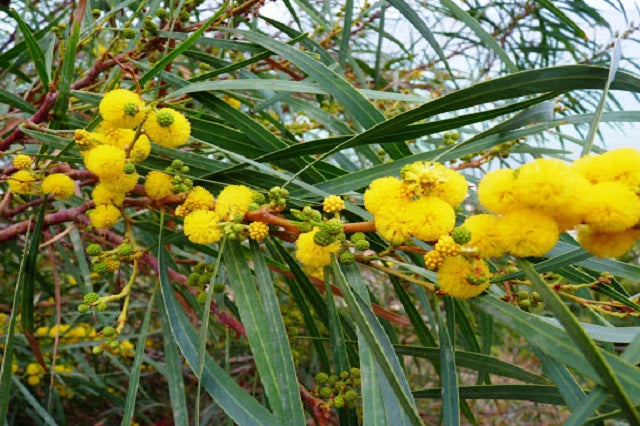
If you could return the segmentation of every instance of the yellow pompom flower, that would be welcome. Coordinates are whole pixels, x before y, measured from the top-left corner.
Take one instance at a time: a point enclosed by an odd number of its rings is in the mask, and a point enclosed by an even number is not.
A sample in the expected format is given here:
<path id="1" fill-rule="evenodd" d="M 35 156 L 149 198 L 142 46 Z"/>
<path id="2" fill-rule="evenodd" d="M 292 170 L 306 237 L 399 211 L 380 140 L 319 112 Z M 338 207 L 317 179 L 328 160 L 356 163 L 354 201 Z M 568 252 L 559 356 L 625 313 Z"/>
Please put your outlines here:
<path id="1" fill-rule="evenodd" d="M 399 245 L 405 242 L 412 237 L 404 217 L 399 213 L 405 206 L 397 209 L 394 205 L 390 205 L 385 208 L 379 209 L 375 215 L 375 226 L 376 230 L 381 236 L 395 245 Z"/>
<path id="2" fill-rule="evenodd" d="M 125 150 L 131 144 L 136 133 L 135 131 L 129 128 L 124 128 L 118 127 L 105 121 L 104 121 L 98 125 L 95 132 L 103 136 L 103 143 L 109 145 Z"/>
<path id="3" fill-rule="evenodd" d="M 221 191 L 215 204 L 216 213 L 225 220 L 230 220 L 236 216 L 244 216 L 244 214 L 248 212 L 249 206 L 252 203 L 254 195 L 254 191 L 243 185 L 231 185 L 226 187 Z"/>
<path id="4" fill-rule="evenodd" d="M 324 199 L 323 204 L 323 208 L 324 212 L 329 213 L 334 213 L 339 212 L 345 209 L 345 204 L 343 199 L 339 196 L 334 195 L 330 195 Z"/>
<path id="5" fill-rule="evenodd" d="M 32 159 L 28 155 L 20 154 L 19 154 L 14 157 L 13 161 L 13 165 L 16 169 L 21 170 L 25 170 L 30 168 L 32 163 Z"/>
<path id="6" fill-rule="evenodd" d="M 160 200 L 173 194 L 172 188 L 173 188 L 172 176 L 162 172 L 156 171 L 152 171 L 147 175 L 144 186 L 145 190 L 148 197 L 153 200 Z"/>
<path id="7" fill-rule="evenodd" d="M 631 249 L 636 240 L 640 238 L 640 230 L 629 229 L 618 232 L 603 232 L 595 230 L 587 225 L 582 225 L 578 227 L 577 238 L 583 249 L 598 257 L 605 258 L 613 258 L 621 256 Z"/>
<path id="8" fill-rule="evenodd" d="M 425 268 L 433 271 L 437 270 L 442 264 L 444 260 L 444 256 L 437 250 L 433 250 L 428 252 L 424 256 Z"/>
<path id="9" fill-rule="evenodd" d="M 249 237 L 254 240 L 261 241 L 268 236 L 269 232 L 269 226 L 265 223 L 257 221 L 253 221 L 249 226 Z"/>
<path id="10" fill-rule="evenodd" d="M 199 186 L 195 186 L 188 194 L 184 203 L 176 208 L 175 214 L 180 217 L 184 217 L 191 212 L 198 210 L 214 210 L 215 204 L 215 199 L 213 195 L 203 187 Z"/>
<path id="11" fill-rule="evenodd" d="M 105 122 L 120 128 L 133 128 L 142 123 L 145 116 L 145 106 L 144 102 L 139 95 L 131 91 L 123 89 L 117 89 L 106 93 L 99 104 L 99 111 Z"/>
<path id="12" fill-rule="evenodd" d="M 88 214 L 92 224 L 95 228 L 102 229 L 109 228 L 116 224 L 119 219 L 121 215 L 120 210 L 116 207 L 112 205 L 104 204 L 103 205 L 99 205 L 94 209 L 89 211 Z"/>
<path id="13" fill-rule="evenodd" d="M 189 122 L 185 116 L 176 110 L 169 108 L 163 108 L 156 111 L 150 112 L 144 124 L 145 131 L 151 140 L 159 145 L 170 148 L 174 148 L 184 144 L 189 139 L 191 130 Z"/>
<path id="14" fill-rule="evenodd" d="M 436 184 L 432 191 L 431 195 L 437 197 L 451 205 L 453 207 L 457 206 L 463 202 L 468 191 L 468 185 L 464 176 L 459 172 L 443 166 L 441 172 L 442 178 Z"/>
<path id="15" fill-rule="evenodd" d="M 503 213 L 508 211 L 515 205 L 515 177 L 512 169 L 497 169 L 486 174 L 480 181 L 477 190 L 479 201 L 485 208 L 496 213 Z"/>
<path id="16" fill-rule="evenodd" d="M 59 199 L 66 199 L 73 195 L 75 187 L 74 182 L 71 178 L 64 174 L 60 173 L 54 173 L 46 177 L 41 184 L 42 191 L 46 194 L 50 194 Z"/>
<path id="17" fill-rule="evenodd" d="M 311 231 L 300 235 L 296 242 L 296 257 L 305 267 L 312 268 L 320 268 L 329 265 L 331 262 L 331 255 L 336 253 L 340 250 L 341 244 L 338 240 L 324 247 L 317 245 L 314 241 L 314 236 L 320 228 L 316 227 Z"/>
<path id="18" fill-rule="evenodd" d="M 456 256 L 460 254 L 460 245 L 456 244 L 453 238 L 449 235 L 442 235 L 435 244 L 434 249 L 441 254 L 446 257 L 451 257 Z"/>
<path id="19" fill-rule="evenodd" d="M 151 145 L 147 135 L 141 134 L 136 141 L 130 153 L 130 158 L 131 162 L 136 163 L 141 162 L 148 158 L 150 154 L 151 150 Z"/>
<path id="20" fill-rule="evenodd" d="M 549 216 L 534 210 L 528 209 L 514 209 L 502 217 L 500 225 L 500 229 L 502 233 L 502 242 L 506 251 L 517 257 L 542 256 L 552 249 L 558 240 L 559 234 L 558 226 L 553 219 Z"/>
<path id="21" fill-rule="evenodd" d="M 440 290 L 449 295 L 456 298 L 465 299 L 471 298 L 480 295 L 490 284 L 490 272 L 488 266 L 483 260 L 476 258 L 469 260 L 462 256 L 446 257 L 439 269 L 437 275 Z"/>
<path id="22" fill-rule="evenodd" d="M 592 185 L 589 191 L 589 197 L 584 217 L 586 223 L 590 225 L 595 230 L 607 232 L 619 232 L 631 227 L 638 223 L 640 219 L 640 200 L 634 192 L 622 183 L 618 182 L 603 182 Z"/>
<path id="23" fill-rule="evenodd" d="M 370 183 L 369 187 L 364 194 L 364 206 L 371 214 L 376 215 L 379 210 L 389 205 L 396 205 L 398 210 L 402 205 L 407 204 L 410 200 L 409 198 L 403 195 L 403 182 L 393 177 L 385 177 L 376 179 Z"/>
<path id="24" fill-rule="evenodd" d="M 401 214 L 405 221 L 409 232 L 415 237 L 424 241 L 436 241 L 441 235 L 450 233 L 455 226 L 455 213 L 451 205 L 436 197 L 422 197 L 409 203 L 402 209 Z"/>
<path id="25" fill-rule="evenodd" d="M 82 129 L 76 129 L 74 133 L 74 138 L 75 142 L 78 146 L 78 148 L 83 156 L 88 153 L 90 149 L 98 145 L 105 144 L 107 141 L 105 135 L 98 133 L 94 132 L 90 132 L 86 130 Z"/>
<path id="26" fill-rule="evenodd" d="M 37 363 L 29 363 L 26 368 L 25 370 L 26 374 L 32 376 L 41 374 L 45 373 L 41 365 Z"/>
<path id="27" fill-rule="evenodd" d="M 479 256 L 484 258 L 501 256 L 504 252 L 502 237 L 500 226 L 501 219 L 497 216 L 489 214 L 478 214 L 467 218 L 462 226 L 471 232 L 471 238 L 467 245 L 475 248 Z"/>
<path id="28" fill-rule="evenodd" d="M 92 193 L 92 199 L 96 205 L 106 204 L 110 204 L 116 206 L 121 206 L 125 198 L 124 193 L 120 192 L 113 192 L 107 189 L 104 184 L 100 183 L 95 186 L 95 187 Z"/>
<path id="29" fill-rule="evenodd" d="M 624 147 L 610 151 L 601 155 L 591 155 L 583 157 L 573 164 L 574 169 L 576 170 L 592 183 L 609 182 L 618 182 L 623 184 L 633 190 L 636 190 L 640 184 L 640 151 L 628 147 Z"/>
<path id="30" fill-rule="evenodd" d="M 220 218 L 215 212 L 208 210 L 197 210 L 185 216 L 184 223 L 184 232 L 190 241 L 197 244 L 209 244 L 218 242 L 222 238 L 223 234 L 220 224 Z"/>
<path id="31" fill-rule="evenodd" d="M 99 145 L 89 151 L 85 158 L 85 164 L 88 170 L 92 172 L 102 179 L 114 179 L 123 174 L 125 159 L 125 153 L 123 149 L 108 145 Z"/>
<path id="32" fill-rule="evenodd" d="M 9 187 L 10 191 L 16 194 L 27 194 L 33 192 L 36 182 L 36 178 L 30 171 L 26 170 L 18 170 L 10 176 L 7 180 Z"/>
<path id="33" fill-rule="evenodd" d="M 101 179 L 101 183 L 105 186 L 105 188 L 112 192 L 116 192 L 125 193 L 130 191 L 134 189 L 140 176 L 136 173 L 129 174 L 121 173 L 106 179 L 108 178 Z"/>

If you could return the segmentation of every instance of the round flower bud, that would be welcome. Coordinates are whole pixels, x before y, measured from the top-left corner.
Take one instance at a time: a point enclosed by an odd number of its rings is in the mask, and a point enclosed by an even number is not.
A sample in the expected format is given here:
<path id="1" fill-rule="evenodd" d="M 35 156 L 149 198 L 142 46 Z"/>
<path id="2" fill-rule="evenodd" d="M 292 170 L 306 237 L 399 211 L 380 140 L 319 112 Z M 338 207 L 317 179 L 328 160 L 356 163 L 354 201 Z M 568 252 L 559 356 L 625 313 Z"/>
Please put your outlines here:
<path id="1" fill-rule="evenodd" d="M 471 236 L 471 231 L 466 228 L 462 226 L 456 228 L 452 231 L 451 236 L 456 244 L 462 245 L 467 243 L 471 240 L 472 234 Z"/>
<path id="2" fill-rule="evenodd" d="M 14 167 L 19 170 L 24 170 L 29 169 L 32 163 L 31 157 L 27 155 L 21 154 L 19 154 L 14 157 L 13 162 Z"/>
<path id="3" fill-rule="evenodd" d="M 370 247 L 370 243 L 366 240 L 359 240 L 354 244 L 355 248 L 360 251 L 368 250 Z"/>
<path id="4" fill-rule="evenodd" d="M 324 387 L 320 389 L 319 393 L 322 398 L 328 398 L 330 397 L 332 393 L 332 389 L 328 387 Z"/>
<path id="5" fill-rule="evenodd" d="M 216 293 L 220 293 L 224 292 L 225 288 L 226 288 L 225 283 L 221 282 L 217 282 L 214 284 L 213 291 Z"/>
<path id="6" fill-rule="evenodd" d="M 193 272 L 188 277 L 186 283 L 186 285 L 192 287 L 198 284 L 200 278 L 200 274 Z"/>
<path id="7" fill-rule="evenodd" d="M 328 379 L 328 375 L 325 373 L 323 372 L 316 374 L 315 379 L 316 383 L 321 385 L 326 383 Z"/>
<path id="8" fill-rule="evenodd" d="M 202 304 L 204 304 L 205 303 L 207 298 L 207 294 L 203 292 L 199 294 L 198 295 L 196 298 L 197 303 Z"/>
<path id="9" fill-rule="evenodd" d="M 86 313 L 90 308 L 91 307 L 87 304 L 83 304 L 85 303 L 81 304 L 77 307 L 77 311 L 80 313 Z"/>
<path id="10" fill-rule="evenodd" d="M 347 371 L 342 371 L 341 373 L 340 371 L 339 377 L 343 380 L 345 380 L 349 378 L 349 372 Z"/>
<path id="11" fill-rule="evenodd" d="M 343 222 L 340 219 L 334 218 L 326 222 L 322 225 L 322 230 L 324 230 L 328 232 L 328 233 L 332 235 L 336 235 L 342 232 L 343 232 L 344 226 Z"/>
<path id="12" fill-rule="evenodd" d="M 111 350 L 113 350 L 118 349 L 120 346 L 119 342 L 116 340 L 112 340 L 108 342 L 108 345 Z"/>
<path id="13" fill-rule="evenodd" d="M 88 246 L 87 245 L 86 251 L 87 255 L 92 256 L 97 256 L 101 254 L 102 252 L 100 245 L 93 243 Z"/>
<path id="14" fill-rule="evenodd" d="M 126 39 L 133 39 L 136 37 L 136 33 L 135 29 L 131 28 L 125 28 L 122 33 L 122 36 Z"/>
<path id="15" fill-rule="evenodd" d="M 123 170 L 125 174 L 132 174 L 136 172 L 136 168 L 134 164 L 130 163 L 126 163 L 128 164 L 125 164 Z"/>
<path id="16" fill-rule="evenodd" d="M 99 300 L 99 296 L 97 293 L 93 292 L 89 293 L 84 296 L 84 302 L 85 304 L 89 304 L 97 302 Z"/>
<path id="17" fill-rule="evenodd" d="M 115 335 L 116 334 L 114 328 L 110 326 L 107 326 L 103 328 L 102 333 L 105 337 L 111 337 Z"/>
<path id="18" fill-rule="evenodd" d="M 354 367 L 350 369 L 350 375 L 353 377 L 360 377 L 361 373 L 359 368 Z"/>
<path id="19" fill-rule="evenodd" d="M 94 346 L 92 349 L 92 353 L 95 355 L 100 355 L 103 351 L 102 347 L 100 346 Z"/>
<path id="20" fill-rule="evenodd" d="M 354 254 L 350 252 L 346 251 L 346 252 L 341 253 L 339 257 L 339 262 L 342 264 L 349 265 L 354 263 L 356 259 Z"/>
<path id="21" fill-rule="evenodd" d="M 329 246 L 334 240 L 333 236 L 328 232 L 325 230 L 320 230 L 314 234 L 313 238 L 313 242 L 319 246 L 324 247 Z"/>
<path id="22" fill-rule="evenodd" d="M 366 235 L 362 232 L 357 232 L 353 234 L 352 234 L 350 238 L 350 241 L 355 244 L 357 242 L 362 240 L 366 240 Z"/>
<path id="23" fill-rule="evenodd" d="M 107 308 L 108 307 L 106 302 L 102 302 L 97 305 L 97 307 L 98 311 L 102 312 L 106 310 Z"/>
<path id="24" fill-rule="evenodd" d="M 311 223 L 307 222 L 304 222 L 300 224 L 299 223 L 298 228 L 301 233 L 306 233 L 311 231 L 312 230 L 312 226 Z"/>
<path id="25" fill-rule="evenodd" d="M 109 267 L 106 263 L 102 262 L 100 262 L 93 265 L 93 271 L 99 274 L 106 274 L 108 271 L 109 273 Z"/>
<path id="26" fill-rule="evenodd" d="M 118 253 L 122 255 L 127 256 L 131 255 L 133 252 L 134 251 L 132 246 L 130 244 L 124 243 L 118 247 Z"/>
<path id="27" fill-rule="evenodd" d="M 345 402 L 343 397 L 341 396 L 337 396 L 333 399 L 334 405 L 337 408 L 341 408 L 344 406 Z"/>

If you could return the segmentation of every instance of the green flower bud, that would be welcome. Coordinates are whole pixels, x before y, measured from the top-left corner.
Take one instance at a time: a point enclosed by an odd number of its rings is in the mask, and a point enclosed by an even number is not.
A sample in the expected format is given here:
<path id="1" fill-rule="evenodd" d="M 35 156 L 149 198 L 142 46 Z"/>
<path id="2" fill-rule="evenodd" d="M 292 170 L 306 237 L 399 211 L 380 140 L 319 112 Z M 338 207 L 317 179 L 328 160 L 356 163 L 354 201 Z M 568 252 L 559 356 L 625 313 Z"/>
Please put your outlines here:
<path id="1" fill-rule="evenodd" d="M 260 205 L 265 203 L 266 199 L 264 195 L 264 194 L 258 192 L 254 192 L 252 201 L 257 204 Z"/>
<path id="2" fill-rule="evenodd" d="M 354 367 L 350 369 L 350 375 L 353 377 L 360 377 L 361 373 L 359 368 Z"/>
<path id="3" fill-rule="evenodd" d="M 328 380 L 328 384 L 331 386 L 334 386 L 339 379 L 340 378 L 336 375 L 330 375 Z"/>
<path id="4" fill-rule="evenodd" d="M 107 308 L 108 307 L 106 302 L 100 302 L 97 306 L 97 310 L 101 312 L 105 311 Z"/>
<path id="5" fill-rule="evenodd" d="M 304 207 L 302 211 L 302 214 L 310 218 L 311 218 L 314 216 L 315 212 L 312 207 L 307 205 L 307 206 Z"/>
<path id="6" fill-rule="evenodd" d="M 469 242 L 472 236 L 471 231 L 466 228 L 461 226 L 456 228 L 452 231 L 451 236 L 456 244 L 460 244 L 461 245 L 465 244 Z"/>
<path id="7" fill-rule="evenodd" d="M 194 272 L 190 274 L 189 275 L 186 282 L 186 284 L 187 286 L 192 287 L 198 284 L 200 278 L 200 274 Z"/>
<path id="8" fill-rule="evenodd" d="M 529 294 L 528 292 L 524 290 L 521 290 L 517 292 L 517 297 L 522 300 L 529 299 Z"/>
<path id="9" fill-rule="evenodd" d="M 99 262 L 93 265 L 93 271 L 99 274 L 106 274 L 108 271 L 109 273 L 109 268 L 107 264 L 103 262 Z"/>
<path id="10" fill-rule="evenodd" d="M 317 232 L 314 235 L 313 239 L 314 243 L 320 246 L 325 247 L 329 245 L 334 241 L 334 237 L 326 231 L 321 229 Z"/>
<path id="11" fill-rule="evenodd" d="M 221 282 L 217 282 L 214 284 L 213 291 L 216 293 L 220 293 L 224 292 L 226 287 L 225 283 Z"/>
<path id="12" fill-rule="evenodd" d="M 299 231 L 302 233 L 310 232 L 312 230 L 312 226 L 311 224 L 307 222 L 304 222 L 298 225 L 298 227 Z"/>
<path id="13" fill-rule="evenodd" d="M 325 230 L 329 233 L 333 235 L 336 235 L 343 232 L 344 226 L 343 222 L 341 220 L 337 218 L 333 218 L 323 224 L 321 229 Z"/>
<path id="14" fill-rule="evenodd" d="M 184 10 L 182 10 L 179 15 L 179 20 L 182 22 L 188 22 L 190 18 L 190 14 L 188 11 Z"/>
<path id="15" fill-rule="evenodd" d="M 94 346 L 92 349 L 92 353 L 95 355 L 99 355 L 103 352 L 103 348 L 100 346 Z"/>
<path id="16" fill-rule="evenodd" d="M 126 39 L 134 39 L 136 36 L 136 30 L 132 28 L 125 28 L 122 32 L 122 36 Z"/>
<path id="17" fill-rule="evenodd" d="M 136 172 L 136 168 L 134 164 L 130 163 L 125 164 L 125 165 L 123 170 L 125 174 L 132 174 Z"/>
<path id="18" fill-rule="evenodd" d="M 350 252 L 346 251 L 342 253 L 341 253 L 339 257 L 339 261 L 341 264 L 348 265 L 353 264 L 356 260 L 355 255 Z"/>
<path id="19" fill-rule="evenodd" d="M 156 16 L 161 19 L 166 19 L 168 16 L 169 15 L 167 10 L 163 8 L 160 8 L 156 10 Z"/>
<path id="20" fill-rule="evenodd" d="M 528 299 L 523 299 L 525 300 L 520 300 L 518 304 L 520 308 L 521 308 L 524 310 L 529 310 L 531 306 L 531 301 Z"/>
<path id="21" fill-rule="evenodd" d="M 77 311 L 80 313 L 86 313 L 88 310 L 89 312 L 90 306 L 87 304 L 83 304 L 85 303 L 81 304 L 77 307 Z"/>
<path id="22" fill-rule="evenodd" d="M 100 298 L 98 294 L 94 292 L 93 292 L 86 294 L 84 297 L 84 302 L 85 304 L 89 304 L 97 302 L 99 299 Z"/>
<path id="23" fill-rule="evenodd" d="M 253 202 L 249 204 L 248 209 L 250 211 L 256 211 L 260 209 L 260 205 L 257 203 Z"/>
<path id="24" fill-rule="evenodd" d="M 173 115 L 170 111 L 166 110 L 160 110 L 156 115 L 156 121 L 159 126 L 164 127 L 168 127 L 172 125 L 174 121 L 174 119 Z M 176 169 L 177 167 L 173 164 Z"/>
<path id="25" fill-rule="evenodd" d="M 86 251 L 87 255 L 92 256 L 97 256 L 101 254 L 102 252 L 100 245 L 94 243 L 87 246 Z"/>
<path id="26" fill-rule="evenodd" d="M 109 349 L 110 348 L 112 350 L 118 349 L 119 347 L 120 346 L 118 341 L 116 340 L 112 340 L 108 342 Z"/>
<path id="27" fill-rule="evenodd" d="M 328 379 L 328 375 L 322 371 L 315 376 L 315 380 L 317 384 L 321 385 L 327 383 Z"/>
<path id="28" fill-rule="evenodd" d="M 102 12 L 98 9 L 93 9 L 91 12 L 94 19 L 96 19 L 100 17 L 101 13 Z"/>
<path id="29" fill-rule="evenodd" d="M 180 172 L 183 174 L 189 173 L 190 169 L 189 166 L 183 166 L 180 168 Z"/>
<path id="30" fill-rule="evenodd" d="M 337 396 L 333 399 L 334 405 L 336 408 L 340 408 L 344 407 L 345 402 L 343 397 L 341 396 Z"/>
<path id="31" fill-rule="evenodd" d="M 322 398 L 328 398 L 330 397 L 332 393 L 332 389 L 328 387 L 324 387 L 320 389 L 319 394 Z"/>
<path id="32" fill-rule="evenodd" d="M 359 396 L 357 392 L 353 390 L 348 390 L 350 391 L 345 392 L 344 397 L 347 402 L 352 402 L 358 399 Z"/>
<path id="33" fill-rule="evenodd" d="M 133 254 L 133 248 L 130 244 L 126 243 L 122 243 L 118 248 L 118 253 L 124 256 L 128 256 L 132 254 Z"/>
<path id="34" fill-rule="evenodd" d="M 366 240 L 359 240 L 354 245 L 357 250 L 361 251 L 368 250 L 370 247 L 370 243 Z"/>
<path id="35" fill-rule="evenodd" d="M 343 380 L 344 380 L 348 379 L 350 374 L 349 373 L 348 371 L 342 371 L 341 373 L 340 371 L 339 377 Z"/>
<path id="36" fill-rule="evenodd" d="M 366 235 L 362 232 L 357 232 L 353 234 L 352 234 L 350 238 L 350 241 L 355 244 L 357 242 L 362 240 L 366 240 Z"/>
<path id="37" fill-rule="evenodd" d="M 196 298 L 197 303 L 202 304 L 204 304 L 205 303 L 207 298 L 207 294 L 203 292 L 199 294 L 198 295 Z"/>
<path id="38" fill-rule="evenodd" d="M 103 336 L 107 337 L 111 337 L 115 336 L 116 333 L 114 328 L 110 326 L 107 326 L 103 328 L 102 332 Z"/>

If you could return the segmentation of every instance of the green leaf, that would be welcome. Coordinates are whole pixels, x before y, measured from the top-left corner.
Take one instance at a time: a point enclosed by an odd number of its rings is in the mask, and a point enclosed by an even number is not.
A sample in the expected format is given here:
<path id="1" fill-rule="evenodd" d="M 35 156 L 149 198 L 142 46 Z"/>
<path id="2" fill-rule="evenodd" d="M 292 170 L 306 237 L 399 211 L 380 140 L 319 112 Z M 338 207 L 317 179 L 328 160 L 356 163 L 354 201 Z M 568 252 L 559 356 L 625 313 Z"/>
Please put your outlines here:
<path id="1" fill-rule="evenodd" d="M 22 299 L 20 315 L 22 328 L 26 331 L 33 332 L 34 328 L 34 318 L 35 314 L 34 307 L 34 303 L 37 268 L 37 259 L 45 214 L 47 207 L 47 203 L 43 202 L 40 208 L 39 214 L 34 227 L 30 243 L 26 261 L 24 286 L 22 294 Z"/>
<path id="2" fill-rule="evenodd" d="M 54 115 L 61 118 L 67 111 L 69 102 L 71 83 L 73 78 L 76 53 L 76 49 L 78 44 L 80 29 L 79 23 L 74 22 L 70 36 L 67 40 L 65 47 L 64 56 L 60 73 L 60 78 L 57 85 L 58 93 L 58 98 L 54 106 Z"/>
<path id="3" fill-rule="evenodd" d="M 162 324 L 163 346 L 165 355 L 164 358 L 166 366 L 164 374 L 168 384 L 172 412 L 175 426 L 188 426 L 189 424 L 184 382 L 182 372 L 182 364 L 171 331 L 166 314 L 164 309 L 161 309 L 160 318 Z"/>
<path id="4" fill-rule="evenodd" d="M 27 401 L 40 417 L 45 425 L 56 426 L 59 424 L 55 420 L 47 411 L 29 391 L 26 386 L 23 385 L 17 376 L 12 376 L 11 378 L 13 382 L 17 387 Z"/>
<path id="5" fill-rule="evenodd" d="M 477 386 L 459 386 L 460 397 L 464 399 L 484 399 L 507 400 L 524 400 L 557 405 L 563 404 L 564 400 L 555 387 L 550 385 L 481 385 Z M 432 388 L 412 392 L 415 398 L 427 398 L 432 399 L 443 398 L 443 394 L 447 393 L 445 388 Z M 445 419 L 444 424 L 449 425 Z"/>
<path id="6" fill-rule="evenodd" d="M 479 38 L 484 46 L 486 46 L 496 53 L 504 63 L 510 72 L 518 72 L 519 69 L 493 37 L 485 30 L 482 27 L 478 21 L 461 8 L 452 0 L 440 0 L 443 6 L 447 8 L 456 18 L 464 22 Z"/>
<path id="7" fill-rule="evenodd" d="M 446 325 L 439 307 L 435 307 L 435 312 L 438 323 L 440 350 L 440 366 L 441 388 L 441 395 L 443 402 L 442 412 L 443 424 L 454 426 L 460 424 L 460 414 L 459 410 L 460 398 L 458 386 L 458 380 L 453 349 L 447 325 Z"/>
<path id="8" fill-rule="evenodd" d="M 586 40 L 587 40 L 587 36 L 584 31 L 559 8 L 555 6 L 551 0 L 536 0 L 543 8 L 548 10 L 554 15 L 563 23 L 568 27 L 578 36 Z"/>
<path id="9" fill-rule="evenodd" d="M 359 93 L 341 76 L 320 62 L 313 59 L 308 55 L 286 44 L 267 36 L 251 32 L 225 28 L 219 29 L 243 37 L 268 49 L 289 60 L 316 81 L 324 89 L 335 97 L 337 101 L 343 105 L 363 127 L 369 128 L 383 121 L 385 116 Z"/>
<path id="10" fill-rule="evenodd" d="M 243 389 L 221 368 L 217 365 L 211 357 L 206 356 L 202 379 L 203 386 L 215 400 L 220 407 L 238 424 L 262 425 L 266 426 L 282 424 L 280 420 L 262 406 Z M 173 290 L 169 282 L 168 272 L 166 266 L 168 253 L 163 247 L 162 232 L 159 237 L 158 268 L 164 306 L 174 339 L 180 350 L 194 372 L 197 365 L 198 355 L 197 345 L 198 341 L 194 328 L 189 322 L 173 294 Z"/>
<path id="11" fill-rule="evenodd" d="M 39 45 L 33 33 L 17 12 L 13 9 L 10 9 L 9 15 L 16 20 L 25 40 L 26 45 L 44 89 L 45 91 L 49 91 L 50 71 L 46 68 L 44 54 Z"/>
<path id="12" fill-rule="evenodd" d="M 146 339 L 149 328 L 151 313 L 153 309 L 154 299 L 158 285 L 156 284 L 153 288 L 139 333 L 133 364 L 130 376 L 121 426 L 129 426 L 133 418 L 136 398 L 138 392 L 140 375 L 143 357 L 146 344 Z"/>
<path id="13" fill-rule="evenodd" d="M 534 351 L 542 363 L 544 371 L 556 385 L 566 404 L 571 410 L 575 409 L 584 400 L 586 396 L 584 392 L 580 387 L 568 369 L 563 365 L 554 359 L 548 356 L 538 348 L 534 347 Z"/>
<path id="14" fill-rule="evenodd" d="M 379 364 L 394 393 L 410 422 L 414 425 L 423 424 L 411 396 L 409 387 L 397 357 L 386 334 L 369 305 L 364 302 L 358 295 L 353 292 L 347 283 L 339 266 L 334 258 L 332 269 L 335 283 L 340 289 L 358 328 L 362 333 Z"/>
<path id="15" fill-rule="evenodd" d="M 34 106 L 15 94 L 7 91 L 3 89 L 0 89 L 0 103 L 6 104 L 12 106 L 21 110 L 27 113 L 35 113 L 37 109 Z"/>
<path id="16" fill-rule="evenodd" d="M 603 383 L 619 404 L 626 418 L 632 423 L 640 423 L 640 417 L 626 391 L 616 374 L 599 349 L 583 329 L 579 322 L 560 298 L 542 279 L 529 262 L 518 260 L 517 264 L 523 270 L 535 289 L 541 296 L 546 305 L 555 315 L 565 328 L 568 334 L 582 352 L 595 371 L 597 371 Z"/>

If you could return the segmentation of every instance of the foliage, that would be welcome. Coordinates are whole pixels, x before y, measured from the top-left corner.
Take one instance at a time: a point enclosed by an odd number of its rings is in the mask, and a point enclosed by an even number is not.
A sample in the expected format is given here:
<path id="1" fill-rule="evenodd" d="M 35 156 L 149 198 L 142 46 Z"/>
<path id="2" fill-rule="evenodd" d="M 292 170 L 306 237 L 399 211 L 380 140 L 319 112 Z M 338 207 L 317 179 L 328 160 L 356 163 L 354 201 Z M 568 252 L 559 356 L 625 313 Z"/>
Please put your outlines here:
<path id="1" fill-rule="evenodd" d="M 637 241 L 640 234 L 640 152 L 629 147 L 606 151 L 598 142 L 599 123 L 639 122 L 639 113 L 628 109 L 640 91 L 637 60 L 621 55 L 620 43 L 634 44 L 635 25 L 605 45 L 587 29 L 609 30 L 601 12 L 585 1 L 455 2 L 310 2 L 303 0 L 224 2 L 103 1 L 0 4 L 0 92 L 2 173 L 0 213 L 0 330 L 3 336 L 0 381 L 0 416 L 10 424 L 164 423 L 187 424 L 398 424 L 492 422 L 484 408 L 517 400 L 515 421 L 550 421 L 538 404 L 556 406 L 569 425 L 617 418 L 640 424 L 640 298 Z M 275 9 L 278 20 L 260 14 Z"/>

